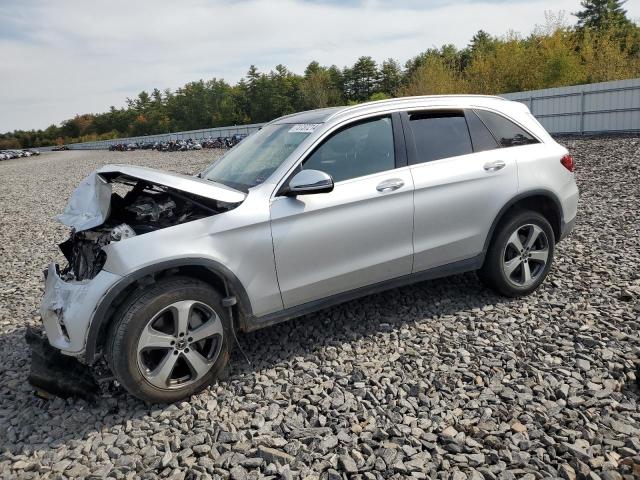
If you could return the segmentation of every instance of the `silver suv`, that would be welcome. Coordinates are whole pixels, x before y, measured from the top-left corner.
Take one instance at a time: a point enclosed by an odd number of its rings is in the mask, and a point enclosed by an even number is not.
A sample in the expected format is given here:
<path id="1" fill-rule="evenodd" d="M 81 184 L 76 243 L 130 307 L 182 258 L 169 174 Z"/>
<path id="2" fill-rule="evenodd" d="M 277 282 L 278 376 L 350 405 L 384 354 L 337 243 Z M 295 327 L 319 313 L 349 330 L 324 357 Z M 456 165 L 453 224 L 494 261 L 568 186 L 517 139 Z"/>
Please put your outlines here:
<path id="1" fill-rule="evenodd" d="M 118 381 L 133 395 L 147 401 L 171 402 L 188 396 L 211 383 L 227 364 L 237 332 L 248 332 L 384 289 L 463 272 L 476 271 L 483 282 L 505 296 L 521 296 L 536 290 L 550 270 L 556 244 L 568 234 L 575 221 L 578 197 L 571 155 L 550 137 L 524 105 L 496 97 L 474 96 L 437 96 L 398 99 L 310 111 L 279 118 L 261 128 L 194 178 L 136 166 L 110 165 L 93 172 L 75 191 L 59 220 L 72 228 L 70 238 L 60 246 L 69 265 L 48 267 L 41 314 L 50 345 L 90 365 L 103 355 Z"/>

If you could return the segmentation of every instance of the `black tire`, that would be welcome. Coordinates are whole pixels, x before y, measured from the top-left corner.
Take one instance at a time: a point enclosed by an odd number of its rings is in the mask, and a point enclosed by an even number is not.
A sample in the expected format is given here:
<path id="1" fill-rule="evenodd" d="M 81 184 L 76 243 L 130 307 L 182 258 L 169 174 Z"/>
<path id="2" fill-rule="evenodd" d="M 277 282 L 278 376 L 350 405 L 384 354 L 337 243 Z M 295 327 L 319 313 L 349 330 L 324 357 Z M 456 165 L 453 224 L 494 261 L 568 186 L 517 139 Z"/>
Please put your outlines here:
<path id="1" fill-rule="evenodd" d="M 107 362 L 119 383 L 131 394 L 144 401 L 152 403 L 170 403 L 186 398 L 208 386 L 222 373 L 229 360 L 232 344 L 232 326 L 225 308 L 221 307 L 221 295 L 209 285 L 201 281 L 186 277 L 167 277 L 144 289 L 135 292 L 118 311 L 109 329 L 106 347 Z M 211 347 L 217 353 L 217 357 L 211 357 L 212 364 L 209 371 L 199 379 L 195 378 L 181 387 L 179 383 L 162 389 L 152 384 L 142 372 L 139 360 L 138 345 L 144 329 L 148 328 L 150 320 L 173 304 L 183 301 L 195 301 L 199 307 L 207 307 L 217 315 L 222 325 L 222 340 L 218 336 L 212 337 L 211 344 L 215 341 L 215 346 Z M 185 362 L 185 352 L 189 352 L 189 347 L 194 348 L 189 344 L 178 352 L 170 350 L 179 346 L 169 348 L 168 353 L 176 354 L 177 362 Z M 184 343 L 185 337 L 182 337 L 180 343 Z M 164 357 L 164 350 L 159 353 Z"/>
<path id="2" fill-rule="evenodd" d="M 546 218 L 537 212 L 527 210 L 513 213 L 500 222 L 493 236 L 482 268 L 478 271 L 478 275 L 483 283 L 504 296 L 517 297 L 528 295 L 539 287 L 546 277 L 550 269 L 553 259 L 555 247 L 555 239 L 552 227 Z M 532 225 L 539 227 L 545 238 L 539 240 L 534 249 L 526 250 L 515 255 L 514 245 L 510 241 L 510 237 L 517 231 L 526 233 Z M 543 267 L 539 260 L 532 260 L 530 256 L 525 262 L 521 258 L 545 251 L 541 246 L 545 240 L 548 251 L 548 258 Z M 510 277 L 506 272 L 509 255 L 514 263 L 520 262 L 520 266 L 515 269 Z M 530 283 L 525 282 L 522 270 L 524 263 L 528 264 L 531 277 Z M 522 284 L 517 282 L 519 276 Z"/>

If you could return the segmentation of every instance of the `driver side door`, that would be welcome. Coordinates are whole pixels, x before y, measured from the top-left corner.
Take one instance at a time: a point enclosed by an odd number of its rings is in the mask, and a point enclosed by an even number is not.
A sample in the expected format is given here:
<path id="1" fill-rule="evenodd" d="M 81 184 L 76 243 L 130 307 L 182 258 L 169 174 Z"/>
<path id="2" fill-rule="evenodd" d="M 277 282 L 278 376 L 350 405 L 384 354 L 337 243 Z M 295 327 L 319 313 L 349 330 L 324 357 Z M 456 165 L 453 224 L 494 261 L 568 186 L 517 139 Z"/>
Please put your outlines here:
<path id="1" fill-rule="evenodd" d="M 413 181 L 407 163 L 399 117 L 389 115 L 371 118 L 344 126 L 332 133 L 302 161 L 299 168 L 320 170 L 331 175 L 335 183 L 332 192 L 296 196 L 275 196 L 270 206 L 272 236 L 278 281 L 285 309 L 394 278 L 411 273 L 413 258 Z"/>

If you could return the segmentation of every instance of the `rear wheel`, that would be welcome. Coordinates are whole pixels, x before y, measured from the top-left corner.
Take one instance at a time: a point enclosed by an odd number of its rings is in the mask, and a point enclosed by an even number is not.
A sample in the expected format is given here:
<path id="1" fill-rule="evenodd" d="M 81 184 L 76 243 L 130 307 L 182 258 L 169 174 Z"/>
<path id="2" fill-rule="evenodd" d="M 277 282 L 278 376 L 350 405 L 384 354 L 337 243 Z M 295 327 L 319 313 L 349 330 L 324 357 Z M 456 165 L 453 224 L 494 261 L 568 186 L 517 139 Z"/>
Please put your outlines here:
<path id="1" fill-rule="evenodd" d="M 552 264 L 555 244 L 553 230 L 546 218 L 536 212 L 530 211 L 522 211 L 509 217 L 500 224 L 489 248 L 484 265 L 478 273 L 483 282 L 503 295 L 514 297 L 526 295 L 537 289 L 544 280 Z"/>
<path id="2" fill-rule="evenodd" d="M 168 278 L 137 294 L 124 305 L 109 333 L 107 349 L 107 358 L 117 380 L 133 395 L 148 402 L 172 402 L 185 398 L 207 386 L 220 374 L 226 365 L 230 354 L 231 326 L 218 293 L 208 285 L 200 281 L 188 278 Z"/>

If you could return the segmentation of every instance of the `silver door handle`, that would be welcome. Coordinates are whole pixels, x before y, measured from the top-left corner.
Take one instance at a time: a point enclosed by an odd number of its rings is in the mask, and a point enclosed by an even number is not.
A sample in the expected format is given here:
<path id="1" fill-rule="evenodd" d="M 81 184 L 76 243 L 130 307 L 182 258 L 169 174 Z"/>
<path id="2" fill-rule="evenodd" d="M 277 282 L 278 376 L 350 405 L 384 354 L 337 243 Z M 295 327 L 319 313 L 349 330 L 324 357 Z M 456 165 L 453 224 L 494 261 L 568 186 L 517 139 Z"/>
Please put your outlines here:
<path id="1" fill-rule="evenodd" d="M 384 181 L 377 185 L 376 189 L 380 192 L 387 192 L 394 191 L 400 188 L 404 185 L 404 181 L 400 179 L 390 179 Z"/>
<path id="2" fill-rule="evenodd" d="M 507 164 L 503 161 L 499 160 L 491 162 L 489 162 L 484 164 L 483 168 L 487 171 L 497 171 L 505 167 L 506 165 Z"/>

